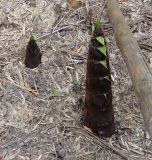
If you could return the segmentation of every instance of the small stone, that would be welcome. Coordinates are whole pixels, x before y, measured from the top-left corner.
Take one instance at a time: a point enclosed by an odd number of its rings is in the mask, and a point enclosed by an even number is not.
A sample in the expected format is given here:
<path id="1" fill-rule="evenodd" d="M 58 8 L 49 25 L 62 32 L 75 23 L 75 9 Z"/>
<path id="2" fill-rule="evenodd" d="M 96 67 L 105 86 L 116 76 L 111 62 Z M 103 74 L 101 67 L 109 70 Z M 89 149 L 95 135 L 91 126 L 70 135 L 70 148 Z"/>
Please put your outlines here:
<path id="1" fill-rule="evenodd" d="M 149 133 L 147 131 L 146 133 L 146 138 L 149 139 L 150 139 Z"/>
<path id="2" fill-rule="evenodd" d="M 46 56 L 42 56 L 41 62 L 44 63 L 46 63 L 48 61 L 48 57 Z"/>
<path id="3" fill-rule="evenodd" d="M 53 117 L 50 117 L 49 120 L 50 123 L 53 123 Z"/>

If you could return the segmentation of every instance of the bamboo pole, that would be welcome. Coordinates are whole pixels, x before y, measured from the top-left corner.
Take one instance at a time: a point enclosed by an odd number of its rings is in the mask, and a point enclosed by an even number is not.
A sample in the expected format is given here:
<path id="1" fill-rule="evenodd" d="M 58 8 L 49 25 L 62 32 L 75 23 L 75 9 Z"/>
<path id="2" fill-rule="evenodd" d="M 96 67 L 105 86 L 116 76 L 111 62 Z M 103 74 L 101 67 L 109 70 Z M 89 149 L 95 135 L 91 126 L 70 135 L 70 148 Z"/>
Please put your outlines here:
<path id="1" fill-rule="evenodd" d="M 114 32 L 117 44 L 120 50 L 125 61 L 132 80 L 135 92 L 139 100 L 140 109 L 144 119 L 145 126 L 151 138 L 152 138 L 152 74 L 139 47 L 137 42 L 133 36 L 126 22 L 125 21 L 124 17 L 121 12 L 116 1 L 117 0 L 107 0 L 107 5 L 108 13 Z"/>

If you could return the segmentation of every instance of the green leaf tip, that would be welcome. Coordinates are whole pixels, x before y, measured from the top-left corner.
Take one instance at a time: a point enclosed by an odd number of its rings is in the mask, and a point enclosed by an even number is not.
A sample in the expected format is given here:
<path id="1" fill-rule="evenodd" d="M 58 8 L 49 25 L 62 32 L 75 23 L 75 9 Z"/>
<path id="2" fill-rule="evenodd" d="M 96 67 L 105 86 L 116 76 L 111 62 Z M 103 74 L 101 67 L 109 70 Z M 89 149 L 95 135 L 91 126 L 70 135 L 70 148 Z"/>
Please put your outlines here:
<path id="1" fill-rule="evenodd" d="M 107 100 L 107 96 L 105 92 L 103 95 Z"/>
<path id="2" fill-rule="evenodd" d="M 35 43 L 37 39 L 36 36 L 32 35 L 30 37 L 30 41 L 35 41 Z"/>
<path id="3" fill-rule="evenodd" d="M 107 61 L 105 60 L 98 62 L 104 66 L 104 67 L 108 69 L 107 65 Z"/>
<path id="4" fill-rule="evenodd" d="M 100 18 L 97 18 L 94 22 L 93 21 L 91 26 L 92 28 L 92 32 L 94 32 L 99 29 L 101 28 L 101 23 Z"/>
<path id="5" fill-rule="evenodd" d="M 107 76 L 106 76 L 103 78 L 107 80 L 110 81 L 110 78 Z"/>
<path id="6" fill-rule="evenodd" d="M 96 39 L 100 44 L 105 45 L 105 42 L 104 37 L 100 36 L 96 37 Z"/>
<path id="7" fill-rule="evenodd" d="M 106 53 L 107 49 L 106 46 L 101 46 L 103 47 L 99 47 L 98 50 L 106 56 L 107 56 Z"/>

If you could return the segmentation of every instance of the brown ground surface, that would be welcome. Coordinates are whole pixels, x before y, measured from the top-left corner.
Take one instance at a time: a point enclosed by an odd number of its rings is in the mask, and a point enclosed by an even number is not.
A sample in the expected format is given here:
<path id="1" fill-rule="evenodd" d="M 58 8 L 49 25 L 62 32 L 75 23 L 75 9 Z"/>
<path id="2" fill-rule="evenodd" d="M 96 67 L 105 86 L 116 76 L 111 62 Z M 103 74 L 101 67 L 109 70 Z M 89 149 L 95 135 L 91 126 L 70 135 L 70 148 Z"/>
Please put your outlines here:
<path id="1" fill-rule="evenodd" d="M 67 8 L 65 0 L 0 0 L 0 97 L 0 157 L 4 157 L 5 160 L 83 160 L 105 160 L 124 159 L 111 150 L 95 140 L 94 136 L 90 136 L 82 129 L 81 121 L 83 106 L 81 99 L 84 100 L 85 88 L 86 59 L 90 34 L 86 20 L 86 5 L 75 10 Z M 88 0 L 88 5 L 93 11 L 93 17 L 101 15 L 106 38 L 108 43 L 112 76 L 113 80 L 113 101 L 115 112 L 115 121 L 118 133 L 103 141 L 121 151 L 129 157 L 144 160 L 148 160 L 152 159 L 152 144 L 143 124 L 143 120 L 140 111 L 125 64 L 121 56 L 114 39 L 112 29 L 108 19 L 104 1 L 96 0 Z M 142 49 L 142 50 L 152 68 L 152 0 L 129 0 L 129 3 L 119 1 L 120 7 Z M 42 53 L 42 63 L 34 70 L 29 69 L 24 67 L 25 49 L 31 33 L 33 33 L 36 37 Z"/>

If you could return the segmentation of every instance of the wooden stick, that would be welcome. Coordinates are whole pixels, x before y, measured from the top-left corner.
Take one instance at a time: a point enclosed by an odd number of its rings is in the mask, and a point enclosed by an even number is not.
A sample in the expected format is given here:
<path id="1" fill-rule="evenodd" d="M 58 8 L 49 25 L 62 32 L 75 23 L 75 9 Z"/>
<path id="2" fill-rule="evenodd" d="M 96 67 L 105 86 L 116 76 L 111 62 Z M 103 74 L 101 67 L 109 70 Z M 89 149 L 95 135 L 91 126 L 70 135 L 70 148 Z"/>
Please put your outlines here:
<path id="1" fill-rule="evenodd" d="M 104 139 L 99 138 L 91 132 L 81 127 L 73 126 L 68 126 L 67 129 L 69 129 L 78 133 L 80 133 L 80 134 L 85 136 L 86 137 L 91 138 L 89 139 L 93 138 L 94 141 L 102 146 L 103 145 L 110 149 L 111 150 L 115 153 L 120 156 L 126 160 L 131 160 L 130 155 L 128 155 L 125 153 L 123 153 L 123 151 L 118 149 L 113 146 L 112 146 L 103 140 Z"/>
<path id="2" fill-rule="evenodd" d="M 151 138 L 152 138 L 152 74 L 146 62 L 143 54 L 142 54 L 137 42 L 133 36 L 120 10 L 116 1 L 117 0 L 107 0 L 107 5 L 108 13 L 114 32 L 117 43 L 120 50 L 127 65 L 133 84 L 135 92 L 138 98 L 139 99 L 141 112 L 143 116 L 145 124 L 145 126 L 148 131 Z"/>

